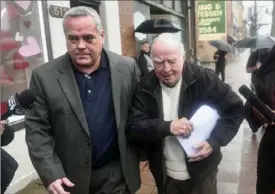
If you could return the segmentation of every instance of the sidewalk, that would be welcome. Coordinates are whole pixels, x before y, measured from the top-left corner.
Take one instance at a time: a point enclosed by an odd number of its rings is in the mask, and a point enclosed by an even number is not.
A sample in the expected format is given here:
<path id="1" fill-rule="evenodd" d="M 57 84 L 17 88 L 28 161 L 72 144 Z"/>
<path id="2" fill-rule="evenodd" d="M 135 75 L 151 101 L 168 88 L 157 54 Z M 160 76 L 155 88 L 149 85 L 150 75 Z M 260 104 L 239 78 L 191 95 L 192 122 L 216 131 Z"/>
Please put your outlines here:
<path id="1" fill-rule="evenodd" d="M 222 149 L 223 155 L 223 159 L 219 167 L 218 182 L 218 188 L 219 194 L 255 194 L 256 166 L 257 151 L 259 142 L 261 138 L 261 131 L 256 135 L 252 135 L 250 130 L 246 121 L 244 121 L 240 128 L 239 132 L 230 144 Z M 242 53 L 238 59 L 230 61 L 226 68 L 226 82 L 231 85 L 234 91 L 237 91 L 239 87 L 243 84 L 250 85 L 250 75 L 245 72 L 245 67 L 247 59 L 249 55 L 249 51 L 245 51 L 247 52 Z M 141 188 L 138 192 L 138 194 L 156 194 L 157 192 L 155 185 L 154 180 L 150 172 L 146 169 L 141 171 L 142 183 L 143 183 Z M 47 193 L 44 188 L 40 185 L 35 182 L 33 182 L 22 191 L 21 191 L 16 194 L 45 194 Z M 214 68 L 214 65 L 208 65 L 207 68 Z"/>

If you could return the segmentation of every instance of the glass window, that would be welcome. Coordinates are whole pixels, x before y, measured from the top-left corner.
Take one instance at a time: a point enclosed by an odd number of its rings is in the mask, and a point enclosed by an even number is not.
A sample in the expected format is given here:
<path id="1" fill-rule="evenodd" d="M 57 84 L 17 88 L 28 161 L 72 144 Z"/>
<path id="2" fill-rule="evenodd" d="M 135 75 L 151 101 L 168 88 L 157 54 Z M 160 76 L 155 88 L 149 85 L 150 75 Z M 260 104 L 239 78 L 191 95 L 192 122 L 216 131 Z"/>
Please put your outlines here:
<path id="1" fill-rule="evenodd" d="M 172 0 L 164 0 L 163 3 L 163 5 L 171 9 L 173 9 L 173 4 Z"/>
<path id="2" fill-rule="evenodd" d="M 1 62 L 0 67 L 1 103 L 1 114 L 7 111 L 7 101 L 13 94 L 18 93 L 28 88 L 32 70 L 45 62 L 43 51 L 40 23 L 40 19 L 38 7 L 39 1 L 1 1 L 1 20 L 0 43 L 0 58 Z M 10 122 L 18 121 L 18 119 L 22 119 L 22 117 L 15 116 L 9 118 Z"/>
<path id="3" fill-rule="evenodd" d="M 183 2 L 181 1 L 176 0 L 174 1 L 175 5 L 175 11 L 179 13 L 182 13 L 183 7 Z"/>

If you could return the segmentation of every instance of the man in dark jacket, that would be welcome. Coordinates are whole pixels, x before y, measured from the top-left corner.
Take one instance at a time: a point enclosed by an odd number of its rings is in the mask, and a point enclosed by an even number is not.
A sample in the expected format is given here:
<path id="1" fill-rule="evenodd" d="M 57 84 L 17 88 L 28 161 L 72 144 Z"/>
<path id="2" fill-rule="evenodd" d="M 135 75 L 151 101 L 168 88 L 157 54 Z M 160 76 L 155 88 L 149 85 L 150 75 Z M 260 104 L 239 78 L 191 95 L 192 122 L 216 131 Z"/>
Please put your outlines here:
<path id="1" fill-rule="evenodd" d="M 246 67 L 246 71 L 247 73 L 251 73 L 251 87 L 252 91 L 256 92 L 255 88 L 257 87 L 258 92 L 255 94 L 259 93 L 259 87 L 261 84 L 260 82 L 261 78 L 258 74 L 260 68 L 263 69 L 262 64 L 264 64 L 268 57 L 270 49 L 262 48 L 264 49 L 259 49 L 251 53 L 248 59 Z M 247 101 L 245 104 L 245 108 L 246 112 L 245 114 L 245 118 L 249 124 L 250 127 L 253 133 L 256 133 L 261 126 L 262 124 L 261 118 L 255 116 L 251 106 Z"/>
<path id="2" fill-rule="evenodd" d="M 247 73 L 251 73 L 251 84 L 253 91 L 254 89 L 254 85 L 257 83 L 255 83 L 257 80 L 256 75 L 258 71 L 262 64 L 264 64 L 264 63 L 268 56 L 269 52 L 270 49 L 264 48 L 263 49 L 259 49 L 251 53 L 248 59 L 246 67 L 246 71 Z"/>
<path id="3" fill-rule="evenodd" d="M 182 43 L 178 42 L 174 36 L 170 34 L 162 34 L 155 39 L 152 45 L 152 57 L 154 65 L 154 70 L 138 84 L 134 96 L 132 109 L 129 116 L 127 135 L 130 141 L 147 145 L 148 158 L 150 169 L 154 177 L 160 194 L 189 194 L 193 192 L 200 194 L 217 194 L 216 178 L 217 174 L 217 168 L 222 158 L 220 147 L 225 146 L 231 141 L 236 134 L 244 118 L 244 111 L 243 102 L 236 93 L 231 90 L 231 87 L 221 81 L 217 76 L 214 71 L 190 64 L 184 61 L 184 49 Z M 179 145 L 176 136 L 180 135 L 186 137 L 190 135 L 193 129 L 193 123 L 189 120 L 198 108 L 204 104 L 208 105 L 216 109 L 221 117 L 208 139 L 198 145 L 194 145 L 198 151 L 195 155 L 188 157 Z"/>
<path id="4" fill-rule="evenodd" d="M 258 119 L 262 116 L 258 114 L 254 107 L 253 110 L 255 111 L 249 111 L 255 113 L 252 115 L 250 115 L 250 121 L 257 121 L 258 127 L 264 126 L 265 130 L 259 146 L 258 152 L 257 171 L 257 175 L 256 194 L 275 194 L 275 125 L 271 122 L 266 119 Z M 261 66 L 257 72 L 255 76 L 257 80 L 255 86 L 255 92 L 260 100 L 264 103 L 271 109 L 275 112 L 275 56 L 275 45 L 269 53 L 266 59 Z"/>
<path id="5" fill-rule="evenodd" d="M 10 184 L 18 167 L 18 164 L 14 158 L 2 148 L 2 146 L 6 146 L 10 143 L 11 143 L 14 138 L 14 133 L 13 129 L 9 126 L 5 124 L 7 124 L 7 121 L 1 121 L 0 134 L 1 132 L 1 194 L 5 194 L 4 193 Z"/>
<path id="6" fill-rule="evenodd" d="M 215 52 L 214 56 L 214 60 L 216 60 L 216 65 L 215 70 L 217 75 L 221 74 L 221 78 L 224 83 L 225 79 L 225 72 L 226 62 L 226 58 L 227 52 L 220 50 L 219 50 Z"/>
<path id="7" fill-rule="evenodd" d="M 129 109 L 135 86 L 138 81 L 138 71 L 135 61 L 131 58 L 118 55 L 103 48 L 104 38 L 104 31 L 100 17 L 94 8 L 83 6 L 79 6 L 69 9 L 64 16 L 63 23 L 67 46 L 67 53 L 33 70 L 30 83 L 30 89 L 38 96 L 31 109 L 26 112 L 25 121 L 26 141 L 32 163 L 43 183 L 50 193 L 61 194 L 67 193 L 74 194 L 134 194 L 140 187 L 140 173 L 138 164 L 139 160 L 135 146 L 128 143 L 125 132 Z"/>
<path id="8" fill-rule="evenodd" d="M 150 54 L 150 45 L 148 40 L 143 40 L 141 43 L 141 48 L 139 56 L 137 60 L 137 61 L 139 68 L 140 72 L 140 76 L 143 77 L 147 75 L 153 69 L 153 65 Z"/>

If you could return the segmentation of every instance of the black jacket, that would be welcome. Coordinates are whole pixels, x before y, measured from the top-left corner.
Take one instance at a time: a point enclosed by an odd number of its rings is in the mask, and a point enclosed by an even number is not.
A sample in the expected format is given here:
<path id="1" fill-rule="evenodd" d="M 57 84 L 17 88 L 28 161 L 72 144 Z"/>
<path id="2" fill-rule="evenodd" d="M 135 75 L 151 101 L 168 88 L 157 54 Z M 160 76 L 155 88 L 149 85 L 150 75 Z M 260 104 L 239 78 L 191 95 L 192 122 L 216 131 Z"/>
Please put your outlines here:
<path id="1" fill-rule="evenodd" d="M 211 137 L 208 140 L 214 151 L 209 157 L 199 162 L 190 162 L 186 161 L 188 170 L 192 180 L 196 183 L 203 180 L 209 172 L 218 166 L 222 157 L 220 150 L 220 146 L 226 146 L 233 138 L 237 133 L 240 126 L 244 118 L 244 108 L 242 100 L 236 93 L 232 91 L 231 87 L 222 82 L 217 76 L 214 71 L 187 63 L 185 63 L 180 99 L 178 112 L 179 118 L 185 117 L 189 119 L 201 105 L 206 104 L 211 106 L 217 109 L 221 117 L 212 133 Z M 143 78 L 137 86 L 134 96 L 132 109 L 129 116 L 128 127 L 128 139 L 147 146 L 147 152 L 150 169 L 155 179 L 159 193 L 163 193 L 163 186 L 166 178 L 163 154 L 162 142 L 165 137 L 170 135 L 170 121 L 164 121 L 163 117 L 161 93 L 161 89 L 157 78 L 152 70 L 147 77 Z"/>
<path id="2" fill-rule="evenodd" d="M 214 58 L 215 61 L 216 59 L 216 69 L 224 69 L 226 64 L 226 60 L 225 57 L 227 53 L 227 52 L 219 50 L 217 51 L 216 51 L 213 58 Z"/>
<path id="3" fill-rule="evenodd" d="M 3 149 L 1 148 L 1 194 L 3 194 L 6 190 L 11 182 L 18 167 L 18 164 L 14 158 L 8 153 Z M 6 125 L 3 133 L 1 136 L 1 147 L 9 144 L 14 138 L 14 132 L 12 128 L 10 126 Z"/>
<path id="4" fill-rule="evenodd" d="M 147 53 L 141 50 L 138 58 L 137 61 L 140 72 L 140 76 L 143 77 L 147 75 L 148 75 L 149 71 L 148 67 L 148 63 L 145 57 L 145 55 L 149 55 Z"/>
<path id="5" fill-rule="evenodd" d="M 5 129 L 2 134 L 1 137 L 1 146 L 5 146 L 12 142 L 12 141 L 14 138 L 14 132 L 12 128 L 8 125 L 5 125 Z"/>

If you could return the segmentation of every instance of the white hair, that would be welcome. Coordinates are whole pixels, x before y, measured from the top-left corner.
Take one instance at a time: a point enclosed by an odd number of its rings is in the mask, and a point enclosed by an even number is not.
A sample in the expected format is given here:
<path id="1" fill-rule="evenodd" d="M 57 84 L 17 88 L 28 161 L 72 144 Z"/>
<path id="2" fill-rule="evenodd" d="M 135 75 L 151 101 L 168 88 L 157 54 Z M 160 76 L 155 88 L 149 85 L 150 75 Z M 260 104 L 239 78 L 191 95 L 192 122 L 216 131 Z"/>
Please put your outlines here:
<path id="1" fill-rule="evenodd" d="M 69 17 L 75 17 L 75 18 L 79 17 L 88 16 L 92 16 L 96 25 L 97 31 L 100 32 L 103 30 L 102 22 L 100 17 L 96 10 L 90 7 L 84 6 L 77 6 L 72 8 L 65 13 L 63 19 L 63 28 L 64 32 L 66 32 L 65 25 L 64 26 L 65 20 Z"/>
<path id="2" fill-rule="evenodd" d="M 180 54 L 184 57 L 185 55 L 185 51 L 184 46 L 182 42 L 178 40 L 175 34 L 167 33 L 163 33 L 161 34 L 154 39 L 151 46 L 153 49 L 154 44 L 158 41 L 167 42 L 174 42 L 178 44 L 180 50 Z"/>

